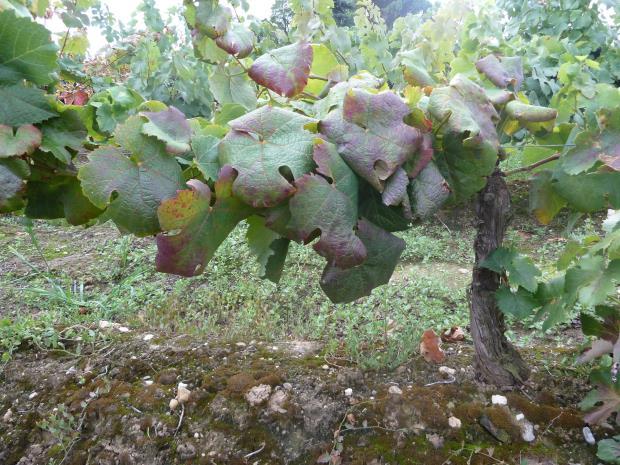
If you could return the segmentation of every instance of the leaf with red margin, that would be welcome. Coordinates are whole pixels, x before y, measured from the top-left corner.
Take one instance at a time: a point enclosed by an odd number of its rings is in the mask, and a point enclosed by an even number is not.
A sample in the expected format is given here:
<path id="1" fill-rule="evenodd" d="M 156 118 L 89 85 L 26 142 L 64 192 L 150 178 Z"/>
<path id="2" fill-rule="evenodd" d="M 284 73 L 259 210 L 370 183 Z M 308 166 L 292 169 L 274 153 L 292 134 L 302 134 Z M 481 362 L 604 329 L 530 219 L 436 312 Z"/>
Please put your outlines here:
<path id="1" fill-rule="evenodd" d="M 0 125 L 0 158 L 4 158 L 32 153 L 36 148 L 40 146 L 42 139 L 42 135 L 39 129 L 32 125 L 25 125 L 18 128 L 15 133 L 11 126 Z"/>
<path id="2" fill-rule="evenodd" d="M 475 62 L 477 70 L 485 75 L 492 83 L 501 88 L 505 88 L 510 85 L 515 92 L 519 90 L 524 78 L 521 57 L 497 57 L 493 53 Z"/>
<path id="3" fill-rule="evenodd" d="M 156 239 L 158 250 L 156 261 L 156 267 L 158 271 L 190 277 L 200 274 L 213 256 L 219 246 L 233 230 L 239 222 L 256 211 L 232 195 L 232 188 L 236 173 L 229 165 L 221 169 L 219 178 L 215 184 L 215 203 L 211 205 L 211 191 L 207 185 L 197 180 L 188 181 L 189 190 L 179 190 L 176 196 L 162 202 L 158 210 L 159 221 L 163 231 L 180 231 L 175 234 L 159 234 Z"/>
<path id="4" fill-rule="evenodd" d="M 252 65 L 249 70 L 248 75 L 257 83 L 283 96 L 290 98 L 302 92 L 307 84 L 313 59 L 313 50 L 310 44 L 302 41 L 294 44 L 272 50 L 259 57 Z"/>
<path id="5" fill-rule="evenodd" d="M 303 127 L 315 120 L 277 107 L 264 106 L 228 123 L 232 129 L 221 142 L 219 148 L 220 166 L 230 165 L 239 173 L 233 184 L 234 195 L 253 207 L 270 207 L 276 205 L 294 193 L 296 189 L 282 173 L 285 168 L 289 170 L 293 180 L 314 169 L 312 158 L 313 143 L 316 136 Z"/>
<path id="6" fill-rule="evenodd" d="M 351 89 L 346 94 L 342 110 L 333 110 L 320 124 L 320 130 L 328 139 L 336 144 L 339 152 L 350 167 L 361 177 L 366 180 L 377 190 L 382 192 L 386 181 L 397 169 L 416 154 L 422 140 L 420 131 L 404 123 L 403 119 L 410 111 L 407 105 L 394 93 L 387 91 L 376 94 L 360 89 Z"/>
<path id="7" fill-rule="evenodd" d="M 362 218 L 358 223 L 358 237 L 364 245 L 367 251 L 367 258 L 361 265 L 352 268 L 344 269 L 328 264 L 323 272 L 320 283 L 322 289 L 333 303 L 350 302 L 364 296 L 370 295 L 373 289 L 388 282 L 405 247 L 405 242 L 401 239 L 376 226 L 367 220 Z"/>
<path id="8" fill-rule="evenodd" d="M 235 23 L 232 27 L 227 30 L 225 34 L 216 39 L 216 43 L 221 49 L 238 58 L 244 58 L 251 54 L 254 47 L 254 33 L 241 24 Z"/>
<path id="9" fill-rule="evenodd" d="M 141 112 L 140 114 L 150 120 L 143 125 L 142 132 L 147 135 L 153 136 L 166 143 L 166 151 L 172 154 L 181 154 L 190 151 L 191 128 L 183 113 L 171 105 L 170 107 L 165 110 L 157 112 Z"/>

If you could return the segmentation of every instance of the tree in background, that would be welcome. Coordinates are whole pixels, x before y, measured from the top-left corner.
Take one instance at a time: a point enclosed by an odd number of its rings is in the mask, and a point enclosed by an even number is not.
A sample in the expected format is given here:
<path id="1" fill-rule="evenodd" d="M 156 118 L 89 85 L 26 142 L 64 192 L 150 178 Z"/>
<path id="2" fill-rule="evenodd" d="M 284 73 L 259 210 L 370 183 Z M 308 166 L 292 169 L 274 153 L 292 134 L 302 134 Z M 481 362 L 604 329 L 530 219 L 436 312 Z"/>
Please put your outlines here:
<path id="1" fill-rule="evenodd" d="M 408 14 L 413 14 L 424 11 L 432 5 L 426 0 L 373 0 L 376 5 L 380 8 L 383 17 L 388 27 L 391 27 L 393 23 L 397 18 L 405 16 Z"/>
<path id="2" fill-rule="evenodd" d="M 275 0 L 275 1 L 272 7 L 270 21 L 276 26 L 287 34 L 289 33 L 293 16 L 293 13 L 288 3 L 288 0 Z"/>
<path id="3" fill-rule="evenodd" d="M 346 27 L 353 26 L 353 16 L 355 11 L 356 5 L 356 0 L 334 0 L 334 7 L 332 11 L 334 19 L 336 23 L 339 27 Z"/>

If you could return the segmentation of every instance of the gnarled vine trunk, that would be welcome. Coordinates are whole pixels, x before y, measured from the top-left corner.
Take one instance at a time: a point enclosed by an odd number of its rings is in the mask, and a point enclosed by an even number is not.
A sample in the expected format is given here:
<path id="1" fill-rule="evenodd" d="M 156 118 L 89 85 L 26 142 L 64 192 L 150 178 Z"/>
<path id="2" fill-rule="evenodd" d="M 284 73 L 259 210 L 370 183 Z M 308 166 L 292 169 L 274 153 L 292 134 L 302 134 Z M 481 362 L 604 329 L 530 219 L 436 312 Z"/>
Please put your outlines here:
<path id="1" fill-rule="evenodd" d="M 475 368 L 478 375 L 482 380 L 500 386 L 513 386 L 521 384 L 529 375 L 529 371 L 518 352 L 506 338 L 504 317 L 496 304 L 495 293 L 500 284 L 500 274 L 478 266 L 492 251 L 501 246 L 508 224 L 511 219 L 511 204 L 510 195 L 503 174 L 497 169 L 488 179 L 486 186 L 478 195 L 476 202 L 477 234 L 474 244 L 475 254 L 475 263 L 470 294 L 470 306 L 471 332 L 475 348 Z"/>

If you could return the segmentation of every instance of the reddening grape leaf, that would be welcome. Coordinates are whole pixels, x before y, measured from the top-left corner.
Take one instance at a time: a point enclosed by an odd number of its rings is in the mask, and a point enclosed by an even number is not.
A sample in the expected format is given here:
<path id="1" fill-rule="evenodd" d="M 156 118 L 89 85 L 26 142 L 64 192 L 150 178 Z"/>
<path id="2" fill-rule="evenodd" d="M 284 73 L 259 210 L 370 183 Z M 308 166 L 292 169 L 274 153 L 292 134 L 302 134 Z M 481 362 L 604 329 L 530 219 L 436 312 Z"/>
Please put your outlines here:
<path id="1" fill-rule="evenodd" d="M 293 44 L 269 51 L 255 60 L 248 72 L 249 76 L 257 83 L 283 96 L 290 98 L 296 96 L 306 87 L 308 80 L 313 59 L 313 50 L 310 44 L 303 42 Z"/>
<path id="2" fill-rule="evenodd" d="M 23 160 L 16 158 L 0 158 L 0 213 L 8 213 L 19 209 L 23 207 L 25 203 L 25 197 L 26 187 L 25 180 L 30 174 L 30 170 L 28 164 Z"/>
<path id="3" fill-rule="evenodd" d="M 510 315 L 520 320 L 531 316 L 536 308 L 540 307 L 540 303 L 536 299 L 532 293 L 520 287 L 514 292 L 507 286 L 501 286 L 496 292 L 496 298 L 498 306 L 503 313 Z"/>
<path id="4" fill-rule="evenodd" d="M 191 145 L 194 156 L 194 162 L 196 166 L 206 179 L 216 180 L 218 176 L 220 168 L 219 160 L 218 159 L 220 139 L 211 135 L 194 135 L 191 141 Z"/>
<path id="5" fill-rule="evenodd" d="M 333 303 L 349 302 L 370 294 L 373 289 L 388 282 L 405 247 L 403 240 L 374 225 L 366 219 L 361 219 L 358 223 L 357 234 L 367 252 L 366 260 L 362 264 L 345 270 L 329 263 L 323 272 L 320 283 L 322 289 Z"/>
<path id="6" fill-rule="evenodd" d="M 197 180 L 188 181 L 189 190 L 179 190 L 175 196 L 162 202 L 158 210 L 159 221 L 163 230 L 170 232 L 157 235 L 157 252 L 156 265 L 158 271 L 185 276 L 194 276 L 200 274 L 213 256 L 219 246 L 228 236 L 240 221 L 251 215 L 255 210 L 234 196 L 232 190 L 235 173 L 231 167 L 224 167 L 215 185 L 215 201 L 212 205 L 212 193 L 207 185 Z"/>
<path id="7" fill-rule="evenodd" d="M 475 62 L 477 70 L 486 76 L 492 83 L 501 88 L 511 87 L 515 92 L 519 90 L 524 78 L 521 57 L 497 57 L 493 53 Z"/>
<path id="8" fill-rule="evenodd" d="M 328 139 L 337 145 L 338 151 L 353 170 L 380 192 L 384 190 L 386 180 L 408 160 L 416 156 L 422 138 L 419 130 L 405 124 L 402 120 L 410 111 L 407 105 L 395 94 L 389 91 L 374 94 L 361 89 L 352 88 L 348 91 L 345 97 L 342 111 L 335 109 L 320 123 L 319 129 Z"/>
<path id="9" fill-rule="evenodd" d="M 0 158 L 4 158 L 31 153 L 41 144 L 42 135 L 38 128 L 32 125 L 19 126 L 15 132 L 11 126 L 0 125 Z"/>
<path id="10" fill-rule="evenodd" d="M 560 163 L 563 170 L 569 174 L 578 174 L 591 168 L 599 161 L 616 171 L 620 171 L 620 130 L 610 128 L 602 132 L 594 131 L 584 131 L 578 134 L 574 140 L 575 146 L 562 157 Z"/>
<path id="11" fill-rule="evenodd" d="M 438 211 L 448 198 L 451 192 L 449 186 L 434 163 L 430 163 L 424 168 L 416 178 L 411 181 L 411 203 L 414 214 L 420 218 L 424 219 L 428 218 Z"/>
<path id="12" fill-rule="evenodd" d="M 529 123 L 553 121 L 557 115 L 557 110 L 550 108 L 526 104 L 517 100 L 512 100 L 506 104 L 505 109 L 508 116 L 520 122 Z"/>
<path id="13" fill-rule="evenodd" d="M 121 228 L 139 236 L 147 236 L 160 231 L 157 209 L 162 201 L 171 197 L 183 186 L 183 182 L 181 169 L 175 158 L 166 152 L 163 144 L 154 138 L 142 134 L 143 119 L 135 115 L 117 128 L 116 139 L 124 149 L 132 153 L 131 157 L 126 156 L 118 147 L 102 147 L 89 154 L 89 163 L 81 167 L 78 174 L 85 195 L 96 207 L 107 210 L 106 214 Z"/>
<path id="14" fill-rule="evenodd" d="M 316 172 L 324 176 L 349 198 L 353 205 L 358 205 L 358 195 L 359 185 L 358 180 L 355 174 L 344 161 L 337 151 L 334 145 L 322 139 L 315 139 L 313 151 L 313 159 L 317 165 Z"/>
<path id="15" fill-rule="evenodd" d="M 278 283 L 282 274 L 283 269 L 290 242 L 290 240 L 281 236 L 265 226 L 265 218 L 255 215 L 248 218 L 247 222 L 249 226 L 246 236 L 250 250 L 257 258 L 260 268 L 260 274 L 261 278 L 268 279 L 274 283 Z"/>
<path id="16" fill-rule="evenodd" d="M 382 200 L 385 205 L 392 206 L 401 205 L 404 201 L 409 202 L 407 190 L 409 183 L 409 179 L 406 172 L 403 168 L 398 168 L 386 181 L 384 189 L 382 193 Z"/>
<path id="17" fill-rule="evenodd" d="M 591 425 L 600 424 L 604 422 L 613 414 L 620 411 L 620 394 L 614 385 L 599 384 L 596 389 L 590 391 L 580 403 L 580 407 L 584 410 L 590 410 L 584 417 L 584 422 Z"/>
<path id="18" fill-rule="evenodd" d="M 222 35 L 216 38 L 216 43 L 221 49 L 238 58 L 244 58 L 251 54 L 254 47 L 254 33 L 241 24 L 235 23 Z"/>
<path id="19" fill-rule="evenodd" d="M 549 171 L 542 171 L 535 174 L 531 181 L 529 195 L 529 209 L 541 224 L 549 224 L 552 220 L 566 204 L 566 200 L 559 195 L 554 189 L 552 181 L 552 173 Z"/>
<path id="20" fill-rule="evenodd" d="M 0 87 L 0 101 L 3 103 L 0 106 L 0 124 L 17 127 L 23 125 L 39 123 L 58 115 L 52 109 L 43 91 L 35 88 L 28 88 L 21 85 L 15 85 L 7 87 Z"/>
<path id="21" fill-rule="evenodd" d="M 16 84 L 25 79 L 38 85 L 46 85 L 53 81 L 52 73 L 57 69 L 57 46 L 51 41 L 50 33 L 44 26 L 33 21 L 29 18 L 17 17 L 10 10 L 0 12 L 0 68 L 0 84 Z M 35 121 L 27 121 L 31 123 Z"/>
<path id="22" fill-rule="evenodd" d="M 309 242 L 319 235 L 321 239 L 313 245 L 314 249 L 330 263 L 341 268 L 348 268 L 361 264 L 366 258 L 366 250 L 361 240 L 356 236 L 354 231 L 357 221 L 357 207 L 346 194 L 339 190 L 336 184 L 331 184 L 323 177 L 313 174 L 307 174 L 295 181 L 296 192 L 289 202 L 291 217 L 289 228 L 294 231 L 297 240 Z"/>
<path id="23" fill-rule="evenodd" d="M 440 363 L 445 359 L 445 352 L 441 348 L 441 338 L 431 329 L 425 330 L 421 338 L 419 349 L 420 353 L 427 362 Z"/>
<path id="24" fill-rule="evenodd" d="M 315 120 L 277 107 L 264 106 L 228 123 L 232 129 L 220 143 L 219 154 L 220 166 L 230 165 L 239 173 L 233 184 L 234 195 L 253 207 L 269 207 L 273 206 L 295 193 L 295 188 L 291 182 L 314 168 L 312 154 L 315 135 L 303 128 Z M 287 179 L 288 171 L 293 179 Z"/>
<path id="25" fill-rule="evenodd" d="M 190 151 L 191 128 L 183 113 L 171 105 L 167 110 L 155 112 L 141 112 L 140 114 L 150 120 L 143 125 L 143 133 L 147 135 L 153 136 L 162 141 L 166 144 L 166 150 L 172 154 L 181 154 Z"/>
<path id="26" fill-rule="evenodd" d="M 438 121 L 445 122 L 443 131 L 451 136 L 455 135 L 463 137 L 463 145 L 469 147 L 480 147 L 487 144 L 495 150 L 499 147 L 499 142 L 495 124 L 499 119 L 499 115 L 483 89 L 472 81 L 458 73 L 450 82 L 449 86 L 436 88 L 432 92 L 429 100 L 428 109 L 432 116 Z"/>

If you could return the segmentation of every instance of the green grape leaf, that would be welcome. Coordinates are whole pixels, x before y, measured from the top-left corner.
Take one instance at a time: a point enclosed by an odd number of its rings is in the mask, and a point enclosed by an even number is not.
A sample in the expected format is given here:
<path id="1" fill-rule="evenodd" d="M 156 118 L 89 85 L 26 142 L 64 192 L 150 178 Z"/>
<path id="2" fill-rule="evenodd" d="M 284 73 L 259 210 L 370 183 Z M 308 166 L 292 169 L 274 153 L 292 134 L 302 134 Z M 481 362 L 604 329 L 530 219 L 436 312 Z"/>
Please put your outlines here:
<path id="1" fill-rule="evenodd" d="M 511 118 L 524 123 L 546 122 L 553 120 L 557 117 L 557 110 L 550 108 L 526 104 L 517 100 L 514 100 L 507 103 L 505 107 L 506 114 Z"/>
<path id="2" fill-rule="evenodd" d="M 397 58 L 400 59 L 400 63 L 403 68 L 405 78 L 408 83 L 414 86 L 433 86 L 437 83 L 435 81 L 428 72 L 429 67 L 426 62 L 422 48 L 414 48 L 416 49 L 399 52 Z"/>
<path id="3" fill-rule="evenodd" d="M 0 61 L 0 84 L 15 84 L 24 79 L 38 85 L 45 85 L 50 83 L 54 80 L 51 75 L 57 68 L 57 48 L 50 38 L 50 32 L 43 26 L 27 18 L 19 18 L 9 11 L 1 11 L 0 16 Z"/>
<path id="4" fill-rule="evenodd" d="M 167 110 L 155 112 L 143 112 L 139 113 L 150 121 L 143 125 L 143 133 L 147 135 L 153 136 L 162 141 L 166 144 L 166 150 L 172 154 L 180 154 L 190 151 L 190 146 L 191 128 L 183 113 L 171 105 Z"/>
<path id="5" fill-rule="evenodd" d="M 406 162 L 417 155 L 422 139 L 420 131 L 404 123 L 403 119 L 409 112 L 407 105 L 393 92 L 383 92 L 375 94 L 359 89 L 350 89 L 345 96 L 343 109 L 331 111 L 327 118 L 320 122 L 319 129 L 328 139 L 337 145 L 338 151 L 353 170 L 381 193 L 384 189 L 385 181 L 400 167 Z"/>
<path id="6" fill-rule="evenodd" d="M 209 77 L 210 89 L 215 99 L 222 105 L 235 103 L 240 105 L 248 110 L 252 110 L 256 108 L 257 100 L 255 87 L 244 72 L 241 67 L 234 65 L 225 66 L 221 65 L 214 68 L 213 72 Z"/>
<path id="7" fill-rule="evenodd" d="M 606 264 L 604 257 L 596 255 L 597 256 L 586 256 L 579 261 L 576 266 L 567 270 L 565 281 L 566 290 L 569 295 L 577 297 L 581 303 L 587 306 L 594 306 L 604 304 L 609 295 L 615 294 L 617 285 L 620 284 L 620 260 L 613 260 Z"/>
<path id="8" fill-rule="evenodd" d="M 141 133 L 143 122 L 140 116 L 133 116 L 117 128 L 116 138 L 123 148 L 131 153 L 131 157 L 126 157 L 120 149 L 113 147 L 102 147 L 89 154 L 89 163 L 80 168 L 78 176 L 81 182 L 84 193 L 95 206 L 101 209 L 107 208 L 107 213 L 120 228 L 140 236 L 147 236 L 160 231 L 157 215 L 157 209 L 162 201 L 175 195 L 177 190 L 181 188 L 183 184 L 181 169 L 175 159 L 166 152 L 162 143 Z"/>
<path id="9" fill-rule="evenodd" d="M 30 218 L 47 219 L 65 218 L 70 225 L 81 225 L 100 215 L 103 211 L 92 204 L 83 194 L 80 183 L 75 177 L 65 176 L 48 176 L 48 178 L 41 181 L 28 181 L 28 187 L 27 198 L 28 202 L 25 211 L 26 216 Z"/>
<path id="10" fill-rule="evenodd" d="M 320 240 L 313 245 L 314 249 L 330 263 L 341 268 L 349 268 L 360 264 L 366 259 L 366 251 L 362 242 L 355 234 L 354 228 L 357 222 L 357 205 L 352 204 L 350 197 L 340 190 L 337 184 L 331 184 L 323 177 L 313 174 L 309 174 L 297 179 L 295 183 L 297 190 L 289 203 L 291 218 L 289 228 L 295 232 L 296 239 L 307 243 L 320 235 Z"/>
<path id="11" fill-rule="evenodd" d="M 511 286 L 520 286 L 531 292 L 535 292 L 538 286 L 537 277 L 541 275 L 540 271 L 529 258 L 522 255 L 513 250 L 502 247 L 499 247 L 489 254 L 485 260 L 480 264 L 480 267 L 489 269 L 497 273 L 507 272 Z"/>
<path id="12" fill-rule="evenodd" d="M 552 220 L 566 204 L 566 200 L 557 194 L 553 186 L 552 179 L 552 173 L 549 171 L 543 171 L 535 174 L 531 181 L 529 196 L 529 209 L 541 224 L 549 224 Z"/>
<path id="13" fill-rule="evenodd" d="M 222 105 L 221 109 L 217 112 L 214 118 L 214 123 L 217 125 L 226 125 L 230 121 L 240 117 L 247 113 L 247 109 L 241 105 L 236 103 L 227 103 Z"/>
<path id="14" fill-rule="evenodd" d="M 560 196 L 564 198 L 573 209 L 582 212 L 594 212 L 599 211 L 610 206 L 614 208 L 620 208 L 620 172 L 599 172 L 589 173 L 571 176 L 558 171 L 554 172 L 554 189 Z"/>
<path id="15" fill-rule="evenodd" d="M 224 34 L 216 38 L 216 42 L 217 46 L 234 56 L 238 58 L 244 58 L 251 54 L 254 47 L 254 33 L 241 24 L 235 23 L 232 27 L 227 30 Z"/>
<path id="16" fill-rule="evenodd" d="M 274 283 L 278 283 L 281 277 L 285 260 L 290 242 L 290 240 L 282 237 L 278 234 L 265 226 L 265 218 L 254 215 L 247 219 L 249 227 L 246 234 L 247 241 L 251 252 L 255 255 L 260 266 L 260 276 L 264 279 L 268 279 Z"/>
<path id="17" fill-rule="evenodd" d="M 40 148 L 41 151 L 50 153 L 57 159 L 65 164 L 69 164 L 72 159 L 72 155 L 68 148 L 76 152 L 81 149 L 87 135 L 87 131 L 77 110 L 68 109 L 61 112 L 58 118 L 55 118 L 46 123 L 42 128 L 42 142 Z"/>
<path id="18" fill-rule="evenodd" d="M 313 59 L 313 50 L 310 44 L 303 42 L 293 44 L 269 51 L 255 60 L 249 70 L 249 76 L 257 83 L 283 96 L 291 98 L 297 95 L 306 87 L 308 80 Z"/>
<path id="19" fill-rule="evenodd" d="M 498 87 L 503 88 L 511 87 L 514 91 L 518 91 L 524 79 L 521 57 L 498 57 L 493 54 L 491 54 L 477 61 L 475 65 L 478 71 L 483 74 L 494 84 Z"/>
<path id="20" fill-rule="evenodd" d="M 220 166 L 218 158 L 220 139 L 210 135 L 196 135 L 192 137 L 191 145 L 194 156 L 194 162 L 196 166 L 206 179 L 216 180 L 219 174 Z"/>
<path id="21" fill-rule="evenodd" d="M 450 86 L 435 88 L 430 97 L 428 107 L 430 113 L 438 121 L 445 122 L 442 131 L 451 138 L 456 135 L 462 137 L 462 144 L 467 147 L 480 147 L 488 144 L 492 149 L 497 150 L 499 146 L 498 136 L 494 124 L 499 120 L 499 116 L 493 105 L 482 88 L 462 75 L 457 74 L 450 82 Z"/>
<path id="22" fill-rule="evenodd" d="M 159 221 L 163 230 L 171 233 L 157 235 L 157 252 L 156 265 L 158 271 L 185 276 L 195 276 L 201 273 L 215 253 L 220 244 L 224 241 L 240 221 L 251 215 L 255 210 L 233 196 L 232 187 L 235 175 L 233 168 L 224 167 L 215 185 L 215 201 L 212 205 L 212 193 L 208 186 L 197 180 L 188 181 L 189 190 L 179 190 L 175 196 L 163 202 L 158 210 Z"/>
<path id="23" fill-rule="evenodd" d="M 600 440 L 597 444 L 597 457 L 605 462 L 618 465 L 620 462 L 620 434 L 611 438 Z"/>
<path id="24" fill-rule="evenodd" d="M 372 187 L 367 182 L 361 182 L 360 189 L 359 216 L 364 217 L 374 224 L 383 229 L 390 232 L 401 231 L 408 229 L 411 223 L 411 218 L 403 214 L 403 209 L 399 207 L 389 206 L 385 205 L 382 200 L 382 196 Z"/>
<path id="25" fill-rule="evenodd" d="M 0 101 L 3 103 L 0 106 L 0 124 L 16 127 L 23 125 L 39 123 L 58 115 L 51 108 L 46 98 L 45 94 L 42 90 L 33 88 L 27 88 L 21 85 L 16 85 L 7 87 L 0 87 Z"/>
<path id="26" fill-rule="evenodd" d="M 234 194 L 248 204 L 257 207 L 267 207 L 274 206 L 294 193 L 295 187 L 289 182 L 313 170 L 312 152 L 315 135 L 303 128 L 315 120 L 277 107 L 264 106 L 229 123 L 232 129 L 220 143 L 219 158 L 221 166 L 229 164 L 237 171 L 238 176 L 234 181 L 233 188 Z M 286 179 L 289 173 L 293 179 Z"/>
<path id="27" fill-rule="evenodd" d="M 412 209 L 416 216 L 423 219 L 428 218 L 438 211 L 448 198 L 451 192 L 450 188 L 438 169 L 435 164 L 431 162 L 424 168 L 416 178 L 411 181 L 411 203 Z"/>
<path id="28" fill-rule="evenodd" d="M 346 66 L 339 63 L 336 57 L 326 45 L 322 44 L 312 44 L 313 54 L 313 58 L 310 73 L 313 76 L 319 76 L 325 79 L 331 80 L 335 82 L 348 78 L 348 70 Z M 324 79 L 314 79 L 310 78 L 307 85 L 304 90 L 313 95 L 319 95 L 322 91 L 327 83 Z"/>
<path id="29" fill-rule="evenodd" d="M 531 316 L 536 308 L 540 307 L 540 303 L 536 299 L 532 293 L 520 287 L 514 293 L 508 286 L 501 286 L 496 292 L 496 298 L 498 306 L 503 313 L 510 315 L 520 320 Z"/>
<path id="30" fill-rule="evenodd" d="M 31 153 L 41 144 L 42 135 L 38 128 L 32 125 L 26 125 L 20 126 L 15 132 L 11 126 L 0 125 L 0 158 L 4 158 Z"/>
<path id="31" fill-rule="evenodd" d="M 25 180 L 30 174 L 30 170 L 28 164 L 23 160 L 16 158 L 0 158 L 0 213 L 8 213 L 19 209 L 23 207 L 25 203 L 25 197 L 26 187 Z"/>
<path id="32" fill-rule="evenodd" d="M 195 11 L 195 26 L 202 32 L 210 38 L 215 39 L 225 34 L 229 27 L 232 17 L 231 9 L 218 5 L 218 0 L 200 0 Z"/>
<path id="33" fill-rule="evenodd" d="M 401 239 L 376 226 L 365 219 L 361 219 L 358 223 L 358 235 L 367 251 L 367 258 L 361 265 L 347 269 L 342 269 L 330 264 L 327 265 L 322 275 L 320 283 L 321 287 L 333 303 L 350 302 L 364 296 L 370 295 L 373 289 L 381 285 L 388 283 L 391 276 L 405 247 L 405 242 Z"/>

